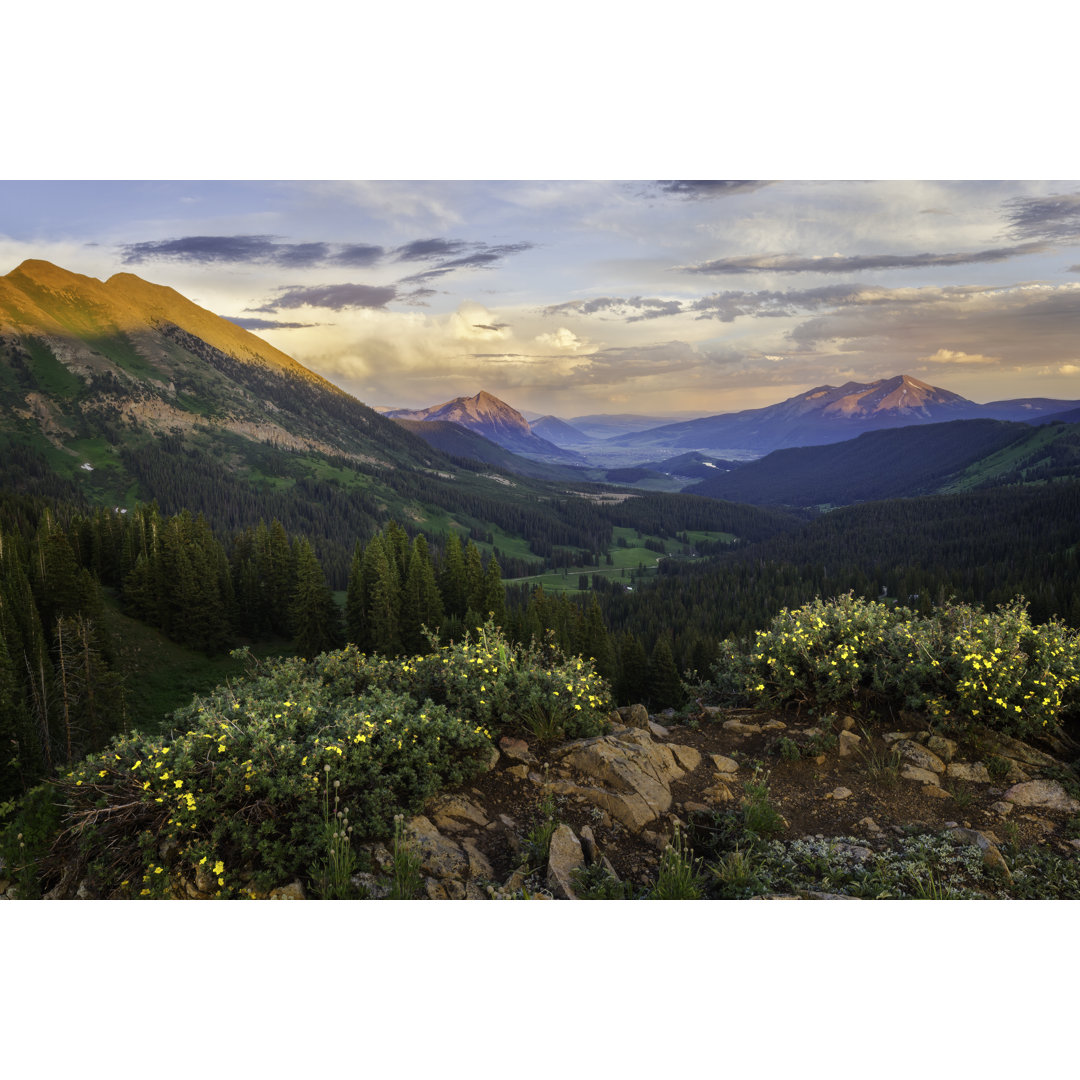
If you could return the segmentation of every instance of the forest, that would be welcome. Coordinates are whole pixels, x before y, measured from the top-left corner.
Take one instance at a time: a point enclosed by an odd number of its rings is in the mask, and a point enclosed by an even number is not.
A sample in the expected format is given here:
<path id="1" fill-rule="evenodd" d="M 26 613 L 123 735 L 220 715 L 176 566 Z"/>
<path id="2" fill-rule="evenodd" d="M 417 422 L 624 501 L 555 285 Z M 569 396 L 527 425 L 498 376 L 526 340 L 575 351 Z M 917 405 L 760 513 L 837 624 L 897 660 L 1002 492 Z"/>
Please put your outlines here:
<path id="1" fill-rule="evenodd" d="M 582 574 L 575 588 L 552 592 L 531 584 L 505 585 L 507 563 L 518 571 L 523 563 L 499 552 L 490 531 L 427 533 L 391 520 L 380 529 L 356 519 L 345 573 L 328 574 L 318 550 L 327 546 L 318 521 L 255 520 L 228 531 L 186 508 L 167 514 L 155 504 L 91 509 L 41 495 L 0 495 L 0 798 L 10 798 L 127 729 L 163 720 L 129 713 L 105 613 L 112 608 L 209 657 L 260 641 L 281 652 L 312 656 L 348 642 L 369 653 L 412 655 L 431 648 L 430 633 L 453 641 L 491 616 L 515 642 L 547 641 L 568 655 L 591 657 L 621 703 L 644 702 L 656 709 L 683 706 L 694 675 L 707 678 L 724 638 L 745 639 L 783 608 L 849 592 L 926 612 L 952 599 L 990 606 L 1025 596 L 1036 622 L 1056 615 L 1072 626 L 1080 625 L 1080 596 L 1077 592 L 1080 483 L 1070 482 L 871 503 L 806 517 L 690 496 L 644 495 L 613 502 L 565 497 L 539 513 L 549 531 L 536 539 L 550 566 L 598 563 L 615 549 L 613 530 L 634 528 L 644 549 L 667 557 L 618 577 Z M 690 543 L 690 531 L 722 528 L 740 538 L 731 544 Z M 337 546 L 347 543 L 339 524 Z"/>

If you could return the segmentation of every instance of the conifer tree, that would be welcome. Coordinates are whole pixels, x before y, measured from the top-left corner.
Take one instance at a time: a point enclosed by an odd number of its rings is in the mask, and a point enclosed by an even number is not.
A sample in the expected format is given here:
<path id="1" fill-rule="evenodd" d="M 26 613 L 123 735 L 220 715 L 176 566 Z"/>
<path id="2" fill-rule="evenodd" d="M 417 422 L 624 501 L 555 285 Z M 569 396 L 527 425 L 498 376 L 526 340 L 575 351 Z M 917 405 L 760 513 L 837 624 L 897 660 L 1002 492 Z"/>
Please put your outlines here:
<path id="1" fill-rule="evenodd" d="M 294 648 L 303 656 L 310 657 L 337 647 L 341 639 L 340 613 L 325 579 L 325 575 L 308 540 L 298 540 L 295 545 L 296 582 L 290 605 L 290 622 L 294 629 Z"/>
<path id="2" fill-rule="evenodd" d="M 505 588 L 502 582 L 500 566 L 495 556 L 491 555 L 488 561 L 483 583 L 483 593 L 480 606 L 480 613 L 483 619 L 492 618 L 496 626 L 501 626 L 505 623 L 506 617 Z"/>
<path id="3" fill-rule="evenodd" d="M 459 538 L 456 532 L 451 530 L 447 537 L 443 563 L 439 578 L 439 583 L 445 613 L 452 618 L 464 620 L 467 608 L 467 597 L 465 571 L 465 565 Z"/>
<path id="4" fill-rule="evenodd" d="M 650 706 L 655 709 L 666 708 L 678 708 L 682 705 L 684 697 L 681 680 L 673 658 L 671 648 L 666 637 L 662 635 L 656 642 L 648 664 L 647 696 Z"/>

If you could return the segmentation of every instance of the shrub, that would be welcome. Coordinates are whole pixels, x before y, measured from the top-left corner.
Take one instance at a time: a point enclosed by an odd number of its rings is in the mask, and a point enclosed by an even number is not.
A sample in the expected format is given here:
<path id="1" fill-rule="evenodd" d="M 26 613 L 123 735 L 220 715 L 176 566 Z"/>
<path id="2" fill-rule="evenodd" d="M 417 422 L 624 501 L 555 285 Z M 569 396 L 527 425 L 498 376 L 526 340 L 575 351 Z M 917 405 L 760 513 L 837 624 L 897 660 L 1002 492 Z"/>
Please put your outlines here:
<path id="1" fill-rule="evenodd" d="M 1057 621 L 1034 627 L 1022 598 L 988 613 L 976 606 L 949 603 L 924 619 L 903 607 L 856 599 L 849 594 L 827 602 L 819 599 L 798 609 L 781 611 L 766 630 L 758 631 L 752 649 L 723 651 L 715 678 L 720 685 L 741 677 L 746 695 L 762 706 L 807 705 L 822 709 L 865 702 L 887 709 L 920 709 L 944 726 L 964 728 L 977 722 L 1023 738 L 1046 728 L 1055 729 L 1080 707 L 1080 635 Z"/>

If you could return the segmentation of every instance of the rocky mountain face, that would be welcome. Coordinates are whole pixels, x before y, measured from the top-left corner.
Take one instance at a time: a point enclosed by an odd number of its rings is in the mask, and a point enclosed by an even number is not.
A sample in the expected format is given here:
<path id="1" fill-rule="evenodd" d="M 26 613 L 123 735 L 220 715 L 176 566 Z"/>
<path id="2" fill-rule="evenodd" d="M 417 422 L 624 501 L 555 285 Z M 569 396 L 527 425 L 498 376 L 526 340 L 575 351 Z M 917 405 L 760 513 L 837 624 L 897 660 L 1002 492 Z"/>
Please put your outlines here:
<path id="1" fill-rule="evenodd" d="M 584 463 L 579 455 L 564 449 L 533 433 L 528 422 L 522 414 L 491 394 L 481 391 L 472 397 L 460 397 L 436 406 L 420 410 L 394 410 L 385 414 L 390 418 L 427 422 L 447 421 L 455 423 L 486 438 L 504 448 L 534 459 L 568 463 Z"/>
<path id="2" fill-rule="evenodd" d="M 531 422 L 530 426 L 532 433 L 561 447 L 569 447 L 585 445 L 593 441 L 588 435 L 553 415 L 545 415 Z"/>
<path id="3" fill-rule="evenodd" d="M 950 391 L 930 385 L 906 374 L 866 384 L 850 382 L 838 387 L 820 386 L 768 407 L 725 414 L 660 427 L 610 440 L 615 445 L 725 451 L 747 450 L 762 453 L 789 447 L 822 445 L 849 440 L 865 432 L 885 428 L 937 423 L 962 419 L 987 418 L 1010 420 L 1029 420 L 1069 407 L 1070 402 L 1050 402 L 1046 399 L 1028 399 L 980 405 Z"/>

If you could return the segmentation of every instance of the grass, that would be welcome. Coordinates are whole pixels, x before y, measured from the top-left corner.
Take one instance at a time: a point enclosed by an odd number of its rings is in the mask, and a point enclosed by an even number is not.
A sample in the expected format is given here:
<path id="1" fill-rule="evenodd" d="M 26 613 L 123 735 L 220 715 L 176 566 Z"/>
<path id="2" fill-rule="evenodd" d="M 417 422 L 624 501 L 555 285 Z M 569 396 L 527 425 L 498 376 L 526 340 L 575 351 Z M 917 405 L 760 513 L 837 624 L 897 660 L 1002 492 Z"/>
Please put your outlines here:
<path id="1" fill-rule="evenodd" d="M 698 900 L 704 898 L 705 875 L 701 872 L 701 860 L 695 857 L 677 825 L 670 844 L 666 847 L 661 860 L 658 876 L 649 898 L 656 900 Z"/>
<path id="2" fill-rule="evenodd" d="M 900 781 L 900 756 L 898 751 L 887 746 L 876 747 L 872 735 L 864 728 L 862 732 L 864 747 L 859 751 L 864 761 L 866 778 L 873 784 L 880 787 L 895 787 Z"/>

